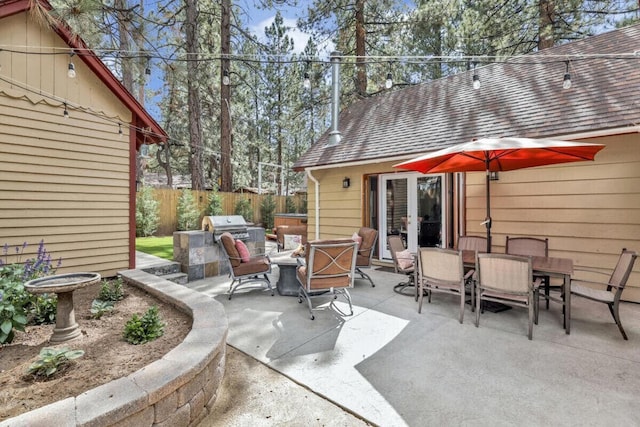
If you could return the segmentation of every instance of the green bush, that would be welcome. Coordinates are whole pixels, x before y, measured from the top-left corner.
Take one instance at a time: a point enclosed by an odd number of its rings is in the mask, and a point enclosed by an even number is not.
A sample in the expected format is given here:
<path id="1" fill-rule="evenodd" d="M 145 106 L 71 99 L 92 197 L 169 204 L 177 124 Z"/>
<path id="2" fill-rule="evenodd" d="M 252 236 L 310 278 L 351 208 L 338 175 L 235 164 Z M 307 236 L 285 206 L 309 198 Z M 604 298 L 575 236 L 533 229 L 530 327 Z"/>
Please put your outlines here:
<path id="1" fill-rule="evenodd" d="M 253 210 L 251 205 L 251 201 L 248 199 L 242 199 L 237 201 L 234 211 L 235 215 L 240 215 L 248 222 L 253 222 Z"/>
<path id="2" fill-rule="evenodd" d="M 296 206 L 293 196 L 287 196 L 285 200 L 285 207 L 286 213 L 297 213 Z"/>
<path id="3" fill-rule="evenodd" d="M 198 211 L 194 196 L 192 191 L 188 189 L 182 190 L 178 201 L 177 210 L 177 230 L 182 231 L 195 230 L 200 228 L 199 220 L 201 215 Z"/>
<path id="4" fill-rule="evenodd" d="M 208 202 L 205 213 L 208 217 L 209 216 L 223 215 L 222 202 L 222 198 L 218 192 L 212 191 L 208 198 Z"/>
<path id="5" fill-rule="evenodd" d="M 32 306 L 30 311 L 29 322 L 27 323 L 39 325 L 55 323 L 57 307 L 57 296 L 50 294 L 43 294 L 41 295 L 37 295 L 33 301 L 32 299 Z"/>
<path id="6" fill-rule="evenodd" d="M 84 350 L 70 350 L 65 347 L 59 349 L 53 348 L 43 348 L 40 352 L 37 360 L 29 366 L 27 373 L 37 377 L 49 377 L 63 367 L 68 366 L 69 362 L 84 355 Z"/>
<path id="7" fill-rule="evenodd" d="M 262 199 L 261 206 L 261 212 L 263 227 L 268 230 L 273 229 L 274 225 L 274 217 L 276 205 L 276 202 L 273 196 L 269 194 Z"/>
<path id="8" fill-rule="evenodd" d="M 145 237 L 153 235 L 157 230 L 160 221 L 159 212 L 159 201 L 154 199 L 153 189 L 145 185 L 137 195 L 136 208 L 136 236 L 141 237 Z"/>
<path id="9" fill-rule="evenodd" d="M 25 290 L 24 283 L 30 280 L 50 274 L 54 274 L 56 270 L 62 263 L 61 259 L 53 266 L 51 256 L 44 247 L 44 241 L 40 241 L 36 257 L 28 259 L 22 264 L 21 259 L 25 249 L 28 245 L 27 242 L 17 246 L 10 252 L 8 243 L 3 246 L 3 259 L 0 259 L 0 344 L 11 343 L 15 336 L 15 331 L 23 331 L 30 317 L 33 321 L 48 319 L 52 321 L 55 319 L 55 299 L 50 299 L 43 297 L 39 300 L 37 296 L 32 294 Z M 9 255 L 16 258 L 9 264 Z"/>
<path id="10" fill-rule="evenodd" d="M 124 297 L 123 285 L 123 281 L 121 277 L 110 280 L 103 280 L 97 300 L 112 302 L 116 302 L 122 300 Z"/>
<path id="11" fill-rule="evenodd" d="M 125 325 L 123 336 L 127 342 L 136 345 L 152 341 L 163 335 L 164 329 L 164 324 L 162 323 L 159 315 L 157 306 L 151 306 L 141 318 L 136 313 L 132 317 Z"/>

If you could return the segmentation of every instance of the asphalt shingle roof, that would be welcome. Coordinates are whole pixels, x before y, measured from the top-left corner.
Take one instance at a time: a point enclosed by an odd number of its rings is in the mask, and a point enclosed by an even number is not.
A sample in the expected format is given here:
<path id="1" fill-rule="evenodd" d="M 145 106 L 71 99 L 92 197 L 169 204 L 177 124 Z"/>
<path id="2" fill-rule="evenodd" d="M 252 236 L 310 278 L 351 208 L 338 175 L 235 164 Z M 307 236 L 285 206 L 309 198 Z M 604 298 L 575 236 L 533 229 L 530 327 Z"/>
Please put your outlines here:
<path id="1" fill-rule="evenodd" d="M 376 161 L 404 155 L 416 155 L 476 138 L 513 136 L 539 138 L 635 126 L 640 123 L 640 103 L 636 100 L 640 95 L 640 24 L 638 24 L 510 60 L 476 68 L 482 85 L 477 91 L 472 88 L 472 70 L 426 83 L 388 92 L 355 102 L 340 113 L 338 128 L 344 138 L 337 146 L 327 146 L 328 132 L 322 135 L 294 165 L 295 169 L 362 161 Z M 571 88 L 564 91 L 562 84 L 566 66 L 564 54 L 570 60 Z M 628 56 L 637 51 L 639 56 Z"/>

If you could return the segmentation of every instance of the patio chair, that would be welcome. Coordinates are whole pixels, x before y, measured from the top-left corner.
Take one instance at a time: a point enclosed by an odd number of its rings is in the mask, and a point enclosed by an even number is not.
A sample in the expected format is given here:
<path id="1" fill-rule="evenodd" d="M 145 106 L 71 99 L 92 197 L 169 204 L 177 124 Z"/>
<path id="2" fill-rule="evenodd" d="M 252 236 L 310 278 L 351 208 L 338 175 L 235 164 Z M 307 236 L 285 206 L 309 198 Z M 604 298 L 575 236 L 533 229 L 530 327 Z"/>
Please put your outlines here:
<path id="1" fill-rule="evenodd" d="M 230 233 L 226 232 L 220 235 L 219 245 L 230 266 L 230 276 L 232 279 L 229 289 L 229 301 L 235 292 L 240 287 L 251 283 L 254 288 L 256 283 L 261 282 L 263 289 L 265 285 L 271 291 L 271 295 L 274 296 L 274 290 L 267 275 L 271 273 L 271 262 L 268 255 L 251 255 L 242 241 L 236 241 Z"/>
<path id="2" fill-rule="evenodd" d="M 462 235 L 458 237 L 457 248 L 460 251 L 473 251 L 477 256 L 477 253 L 483 253 L 487 251 L 487 238 L 484 236 Z M 475 309 L 475 302 L 473 298 L 473 292 L 476 286 L 474 277 L 475 273 L 475 263 L 473 267 L 467 266 L 464 267 L 465 275 L 465 285 L 469 288 L 472 295 L 471 302 L 470 304 L 473 312 Z"/>
<path id="3" fill-rule="evenodd" d="M 378 231 L 368 227 L 361 227 L 358 232 L 358 236 L 361 241 L 358 246 L 356 264 L 356 271 L 360 276 L 361 278 L 369 280 L 369 281 L 374 288 L 375 286 L 370 276 L 362 271 L 363 268 L 370 268 L 372 264 L 372 260 L 378 236 Z"/>
<path id="4" fill-rule="evenodd" d="M 296 274 L 300 287 L 298 293 L 298 299 L 299 303 L 306 299 L 311 317 L 311 321 L 315 319 L 311 302 L 311 298 L 324 296 L 328 294 L 333 296 L 330 307 L 343 316 L 349 316 L 353 314 L 352 302 L 348 289 L 353 287 L 355 272 L 356 253 L 357 243 L 351 239 L 339 239 L 335 240 L 317 240 L 306 243 L 305 265 L 298 265 Z M 346 314 L 333 303 L 341 295 L 345 298 L 349 306 L 350 313 Z"/>
<path id="5" fill-rule="evenodd" d="M 491 301 L 513 306 L 528 308 L 528 339 L 531 340 L 534 320 L 537 309 L 537 296 L 535 295 L 542 279 L 533 280 L 531 259 L 527 257 L 504 254 L 486 253 L 478 253 L 476 270 L 478 279 L 476 293 L 476 326 L 478 328 L 482 301 Z"/>
<path id="6" fill-rule="evenodd" d="M 506 236 L 506 244 L 505 253 L 513 255 L 528 256 L 533 256 L 548 257 L 548 238 L 543 239 L 530 237 L 512 237 Z M 550 293 L 550 276 L 541 276 L 544 287 L 544 296 L 546 300 L 546 309 L 549 309 Z M 563 285 L 559 285 L 557 289 L 561 290 L 563 289 Z"/>
<path id="7" fill-rule="evenodd" d="M 394 269 L 396 273 L 404 274 L 407 276 L 407 280 L 399 283 L 394 286 L 394 291 L 402 294 L 404 290 L 409 287 L 414 287 L 414 294 L 416 302 L 418 298 L 417 289 L 414 281 L 415 263 L 414 256 L 405 248 L 403 240 L 400 235 L 391 235 L 387 238 L 394 265 Z"/>
<path id="8" fill-rule="evenodd" d="M 583 297 L 598 302 L 607 304 L 608 308 L 624 339 L 629 340 L 622 326 L 619 311 L 619 306 L 620 298 L 637 257 L 637 252 L 623 249 L 616 265 L 607 282 L 601 282 L 589 280 L 571 279 L 571 294 Z M 583 269 L 592 273 L 607 274 L 599 271 Z M 599 289 L 593 286 L 599 287 Z"/>
<path id="9" fill-rule="evenodd" d="M 430 304 L 432 293 L 437 292 L 458 295 L 460 299 L 460 305 L 459 322 L 463 323 L 465 299 L 465 274 L 464 274 L 462 253 L 451 249 L 435 248 L 429 247 L 427 248 L 420 248 L 418 252 L 418 275 L 417 282 L 419 287 L 418 292 L 419 303 L 418 312 L 421 313 L 423 299 L 426 291 L 428 298 Z M 472 299 L 473 297 L 473 287 L 472 289 Z"/>

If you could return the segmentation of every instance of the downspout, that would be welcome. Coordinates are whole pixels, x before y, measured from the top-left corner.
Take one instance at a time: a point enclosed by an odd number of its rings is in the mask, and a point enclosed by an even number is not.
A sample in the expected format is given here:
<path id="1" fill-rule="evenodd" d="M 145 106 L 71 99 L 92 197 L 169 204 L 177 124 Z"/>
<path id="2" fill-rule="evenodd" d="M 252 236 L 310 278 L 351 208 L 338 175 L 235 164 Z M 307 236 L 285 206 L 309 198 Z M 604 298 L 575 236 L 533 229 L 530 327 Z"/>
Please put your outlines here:
<path id="1" fill-rule="evenodd" d="M 315 214 L 315 240 L 319 239 L 320 234 L 319 233 L 320 229 L 319 222 L 320 218 L 319 211 L 319 182 L 312 174 L 311 169 L 306 169 L 307 175 L 311 181 L 313 181 L 315 189 L 315 204 L 314 208 Z"/>

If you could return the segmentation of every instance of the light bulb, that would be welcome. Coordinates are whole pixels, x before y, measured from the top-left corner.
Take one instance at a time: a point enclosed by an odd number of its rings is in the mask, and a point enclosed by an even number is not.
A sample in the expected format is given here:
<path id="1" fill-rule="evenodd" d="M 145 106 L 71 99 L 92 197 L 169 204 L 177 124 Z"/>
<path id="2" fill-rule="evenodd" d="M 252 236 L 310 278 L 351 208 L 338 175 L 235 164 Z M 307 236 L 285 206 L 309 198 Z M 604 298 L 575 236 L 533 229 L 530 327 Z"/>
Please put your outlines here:
<path id="1" fill-rule="evenodd" d="M 123 135 L 122 126 L 120 123 L 118 124 L 119 128 L 118 130 L 119 138 L 122 138 Z"/>
<path id="2" fill-rule="evenodd" d="M 68 113 L 66 102 L 64 105 L 63 117 L 66 118 L 64 119 L 69 118 L 69 111 Z"/>
<path id="3" fill-rule="evenodd" d="M 230 79 L 229 72 L 228 70 L 224 70 L 223 75 L 222 83 L 226 86 L 230 85 Z"/>
<path id="4" fill-rule="evenodd" d="M 563 86 L 563 89 L 567 89 L 571 88 L 572 83 L 571 81 L 571 77 L 569 73 L 565 73 L 564 76 L 562 88 Z"/>
<path id="5" fill-rule="evenodd" d="M 68 72 L 67 74 L 69 78 L 74 78 L 76 77 L 76 73 L 74 64 L 71 61 L 68 65 Z"/>
<path id="6" fill-rule="evenodd" d="M 310 78 L 308 72 L 305 72 L 304 74 L 303 87 L 306 89 L 310 89 L 311 87 L 311 83 Z"/>
<path id="7" fill-rule="evenodd" d="M 388 73 L 387 76 L 385 83 L 385 88 L 388 89 L 392 88 L 393 84 L 392 74 L 390 73 Z"/>
<path id="8" fill-rule="evenodd" d="M 473 89 L 478 89 L 481 87 L 481 83 L 478 75 L 476 74 L 474 74 L 473 77 Z"/>

